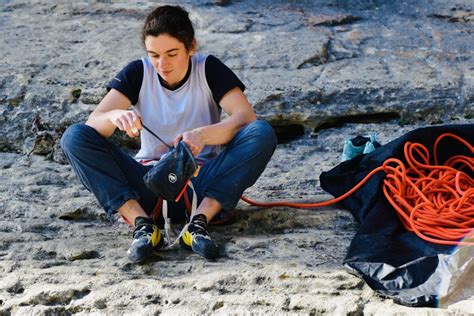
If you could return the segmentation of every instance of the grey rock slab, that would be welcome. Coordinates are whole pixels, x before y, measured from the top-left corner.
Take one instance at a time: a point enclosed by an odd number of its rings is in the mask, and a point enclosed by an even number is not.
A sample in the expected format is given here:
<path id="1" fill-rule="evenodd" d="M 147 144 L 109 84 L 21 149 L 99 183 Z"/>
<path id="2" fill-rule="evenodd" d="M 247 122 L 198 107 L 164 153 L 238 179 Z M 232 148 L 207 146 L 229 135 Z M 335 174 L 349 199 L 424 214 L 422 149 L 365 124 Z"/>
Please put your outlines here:
<path id="1" fill-rule="evenodd" d="M 472 117 L 472 43 L 469 39 L 472 28 L 469 5 L 462 1 L 450 4 L 441 1 L 429 6 L 422 2 L 412 10 L 407 5 L 380 3 L 371 6 L 320 1 L 304 1 L 300 3 L 270 2 L 265 1 L 257 3 L 235 3 L 225 6 L 213 6 L 211 2 L 185 2 L 196 25 L 198 45 L 202 51 L 215 54 L 240 75 L 247 87 L 247 93 L 259 116 L 277 125 L 292 121 L 314 128 L 324 122 L 343 120 L 350 116 L 390 113 L 406 123 L 421 119 L 428 123 L 446 122 L 452 117 Z M 2 116 L 0 149 L 4 151 L 31 152 L 64 162 L 58 146 L 59 138 L 66 127 L 74 122 L 84 121 L 105 93 L 104 86 L 126 63 L 144 55 L 138 34 L 144 15 L 155 4 L 146 2 L 135 5 L 117 2 L 92 4 L 37 2 L 33 5 L 24 1 L 16 1 L 0 7 L 4 29 L 1 36 L 5 41 L 4 62 L 0 63 L 0 100 Z M 122 145 L 137 147 L 121 138 L 116 141 Z M 445 12 L 454 16 L 464 16 L 450 21 Z"/>
<path id="2" fill-rule="evenodd" d="M 304 89 L 278 92 L 256 103 L 255 107 L 260 115 L 264 118 L 275 122 L 286 120 L 294 122 L 300 122 L 308 127 L 315 128 L 334 117 L 347 117 L 363 115 L 371 115 L 384 113 L 405 118 L 411 121 L 422 120 L 438 123 L 454 118 L 460 119 L 467 116 L 472 107 L 466 104 L 465 97 L 461 95 L 463 74 L 461 69 L 439 65 L 435 68 L 424 61 L 402 58 L 389 58 L 383 59 L 370 57 L 338 61 L 326 65 L 312 87 Z"/>
<path id="3" fill-rule="evenodd" d="M 444 309 L 418 309 L 401 306 L 378 296 L 358 278 L 344 271 L 341 263 L 358 225 L 350 214 L 336 205 L 318 209 L 296 210 L 287 208 L 261 209 L 239 201 L 236 221 L 226 226 L 211 226 L 211 234 L 224 249 L 224 256 L 213 263 L 183 249 L 161 252 L 143 266 L 128 262 L 126 251 L 131 242 L 131 228 L 122 223 L 109 223 L 95 199 L 81 184 L 65 161 L 57 144 L 62 133 L 71 123 L 84 121 L 106 93 L 105 85 L 127 62 L 145 56 L 139 35 L 143 17 L 158 3 L 150 1 L 136 3 L 114 1 L 64 2 L 11 0 L 0 3 L 0 38 L 3 44 L 0 65 L 0 224 L 0 314 L 244 314 L 250 312 L 257 314 L 372 314 L 409 315 L 420 312 L 441 315 L 472 313 L 472 286 L 443 302 Z M 223 6 L 211 1 L 179 1 L 189 10 L 196 27 L 199 51 L 214 54 L 232 68 L 247 87 L 246 92 L 259 117 L 269 120 L 278 130 L 282 140 L 264 173 L 244 194 L 258 201 L 282 200 L 312 202 L 331 199 L 319 186 L 319 174 L 339 164 L 344 141 L 355 136 L 376 133 L 383 144 L 415 128 L 435 123 L 473 123 L 474 77 L 472 2 L 467 0 L 443 1 L 373 2 L 310 0 L 296 1 L 235 1 Z M 113 140 L 133 152 L 137 144 L 117 135 Z"/>
<path id="4" fill-rule="evenodd" d="M 323 34 L 307 30 L 297 32 L 279 31 L 251 32 L 244 37 L 240 34 L 226 34 L 224 37 L 221 33 L 201 32 L 201 38 L 204 43 L 214 43 L 218 42 L 219 45 L 211 48 L 209 44 L 202 48 L 211 51 L 232 69 L 238 70 L 245 69 L 247 70 L 277 68 L 283 70 L 287 70 L 303 68 L 322 64 L 326 62 L 327 56 L 328 33 Z M 245 46 L 241 43 L 245 40 Z"/>

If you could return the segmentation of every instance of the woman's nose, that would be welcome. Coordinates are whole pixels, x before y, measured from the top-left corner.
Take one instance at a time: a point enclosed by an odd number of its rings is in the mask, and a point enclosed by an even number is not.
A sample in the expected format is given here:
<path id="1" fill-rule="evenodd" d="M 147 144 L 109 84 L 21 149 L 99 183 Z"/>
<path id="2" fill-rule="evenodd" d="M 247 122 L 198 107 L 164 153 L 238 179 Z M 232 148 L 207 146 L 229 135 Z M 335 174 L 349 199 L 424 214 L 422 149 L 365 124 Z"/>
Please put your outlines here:
<path id="1" fill-rule="evenodd" d="M 161 57 L 158 61 L 158 65 L 160 69 L 164 69 L 168 64 L 168 59 L 165 57 Z"/>

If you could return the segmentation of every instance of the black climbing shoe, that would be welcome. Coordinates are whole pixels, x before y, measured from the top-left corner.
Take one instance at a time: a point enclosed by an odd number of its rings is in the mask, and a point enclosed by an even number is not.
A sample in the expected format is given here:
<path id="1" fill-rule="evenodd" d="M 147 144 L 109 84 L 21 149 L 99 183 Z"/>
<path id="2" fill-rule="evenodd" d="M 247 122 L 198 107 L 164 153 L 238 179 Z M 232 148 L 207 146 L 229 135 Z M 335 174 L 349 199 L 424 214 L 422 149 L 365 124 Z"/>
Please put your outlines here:
<path id="1" fill-rule="evenodd" d="M 180 241 L 181 245 L 186 248 L 191 250 L 196 253 L 208 259 L 216 259 L 219 255 L 219 248 L 214 242 L 211 238 L 207 230 L 207 221 L 206 216 L 202 214 L 198 214 L 193 217 L 185 233 L 181 236 Z"/>
<path id="2" fill-rule="evenodd" d="M 128 251 L 129 258 L 132 262 L 139 263 L 154 255 L 154 251 L 162 248 L 164 244 L 164 240 L 160 230 L 158 228 L 153 222 L 150 218 L 140 217 L 135 218 L 135 228 L 133 232 L 133 241 Z"/>

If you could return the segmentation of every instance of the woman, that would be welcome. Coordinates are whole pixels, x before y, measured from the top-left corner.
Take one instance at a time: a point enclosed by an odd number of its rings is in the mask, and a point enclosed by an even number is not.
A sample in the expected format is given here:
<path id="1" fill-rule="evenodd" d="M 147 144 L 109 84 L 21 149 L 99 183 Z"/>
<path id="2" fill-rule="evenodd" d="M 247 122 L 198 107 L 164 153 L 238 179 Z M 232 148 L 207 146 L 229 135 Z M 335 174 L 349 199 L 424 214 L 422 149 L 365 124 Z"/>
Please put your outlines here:
<path id="1" fill-rule="evenodd" d="M 93 193 L 109 216 L 118 213 L 130 223 L 134 223 L 133 241 L 128 253 L 132 262 L 141 262 L 163 246 L 163 238 L 158 226 L 163 226 L 163 218 L 154 223 L 150 216 L 159 198 L 147 189 L 143 181 L 143 176 L 168 149 L 146 130 L 143 125 L 151 129 L 170 145 L 177 145 L 180 140 L 186 143 L 202 167 L 198 176 L 192 179 L 199 205 L 192 215 L 188 227 L 180 243 L 210 260 L 219 256 L 218 247 L 209 236 L 207 225 L 212 219 L 225 217 L 236 205 L 244 190 L 255 183 L 271 157 L 276 146 L 276 137 L 271 127 L 263 121 L 258 121 L 252 108 L 243 92 L 245 87 L 233 72 L 212 55 L 197 54 L 193 27 L 186 11 L 178 6 L 162 6 L 154 10 L 146 19 L 142 32 L 142 37 L 148 56 L 130 63 L 108 85 L 109 91 L 84 124 L 74 124 L 65 131 L 61 141 L 62 148 L 71 165 L 85 187 Z M 117 128 L 131 137 L 140 137 L 142 147 L 135 158 L 130 157 L 107 140 Z M 182 217 L 184 205 L 181 201 L 170 205 L 170 211 L 176 219 Z M 229 115 L 225 120 L 220 121 L 221 109 Z M 225 150 L 220 151 L 220 145 L 226 144 Z"/>

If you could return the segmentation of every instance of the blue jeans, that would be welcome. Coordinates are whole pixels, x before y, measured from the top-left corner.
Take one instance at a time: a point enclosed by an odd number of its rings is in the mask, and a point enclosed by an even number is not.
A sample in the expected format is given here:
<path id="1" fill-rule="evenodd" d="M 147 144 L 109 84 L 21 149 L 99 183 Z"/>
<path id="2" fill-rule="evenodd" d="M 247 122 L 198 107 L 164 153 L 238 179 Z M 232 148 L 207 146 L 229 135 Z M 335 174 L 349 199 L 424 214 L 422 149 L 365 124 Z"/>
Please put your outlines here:
<path id="1" fill-rule="evenodd" d="M 137 200 L 146 213 L 150 215 L 156 204 L 158 197 L 147 189 L 143 180 L 145 173 L 153 167 L 144 166 L 103 137 L 91 127 L 84 124 L 74 124 L 67 128 L 61 139 L 61 146 L 74 171 L 84 186 L 93 193 L 110 218 L 113 218 L 119 208 L 127 201 L 131 199 Z M 264 170 L 274 151 L 277 143 L 275 134 L 271 126 L 264 121 L 254 121 L 241 129 L 220 154 L 201 167 L 199 175 L 192 180 L 198 199 L 199 204 L 205 196 L 218 200 L 223 209 L 215 218 L 224 218 L 228 212 L 234 209 L 245 189 L 253 185 Z M 185 216 L 183 199 L 177 203 L 169 203 L 169 213 L 172 220 L 183 220 Z M 162 218 L 158 224 L 162 226 Z"/>

